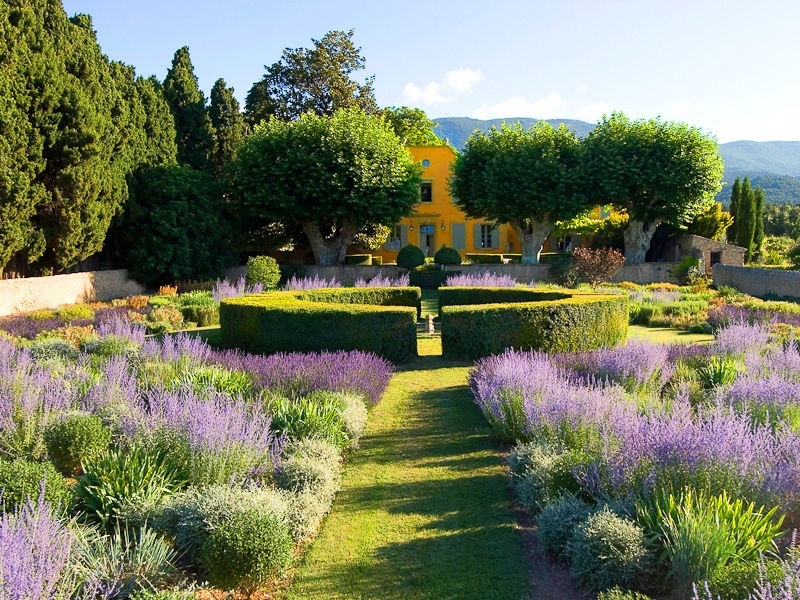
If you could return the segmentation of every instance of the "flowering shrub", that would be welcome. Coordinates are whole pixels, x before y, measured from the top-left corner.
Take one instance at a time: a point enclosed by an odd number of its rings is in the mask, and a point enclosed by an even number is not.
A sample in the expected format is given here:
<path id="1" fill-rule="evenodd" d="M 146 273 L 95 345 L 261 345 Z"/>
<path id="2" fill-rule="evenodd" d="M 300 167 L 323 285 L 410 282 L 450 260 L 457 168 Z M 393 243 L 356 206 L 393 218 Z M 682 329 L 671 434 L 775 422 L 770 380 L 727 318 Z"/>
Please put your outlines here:
<path id="1" fill-rule="evenodd" d="M 410 276 L 407 272 L 395 278 L 388 277 L 380 274 L 367 281 L 362 278 L 357 279 L 354 283 L 354 287 L 406 287 L 410 286 Z"/>
<path id="2" fill-rule="evenodd" d="M 470 273 L 466 274 L 462 273 L 448 276 L 444 285 L 453 287 L 457 286 L 470 287 L 515 287 L 518 281 L 509 275 L 499 275 L 488 272 L 483 272 L 479 274 Z"/>
<path id="3" fill-rule="evenodd" d="M 286 283 L 283 287 L 283 290 L 288 291 L 301 291 L 325 288 L 337 288 L 342 286 L 334 277 L 329 280 L 322 278 L 317 275 L 311 278 L 308 277 L 298 278 L 294 274 Z"/>
<path id="4" fill-rule="evenodd" d="M 239 297 L 250 294 L 261 293 L 264 289 L 264 284 L 257 282 L 249 286 L 245 277 L 240 277 L 233 283 L 226 279 L 216 281 L 212 291 L 212 296 L 215 302 L 219 302 L 223 299 L 231 297 Z"/>

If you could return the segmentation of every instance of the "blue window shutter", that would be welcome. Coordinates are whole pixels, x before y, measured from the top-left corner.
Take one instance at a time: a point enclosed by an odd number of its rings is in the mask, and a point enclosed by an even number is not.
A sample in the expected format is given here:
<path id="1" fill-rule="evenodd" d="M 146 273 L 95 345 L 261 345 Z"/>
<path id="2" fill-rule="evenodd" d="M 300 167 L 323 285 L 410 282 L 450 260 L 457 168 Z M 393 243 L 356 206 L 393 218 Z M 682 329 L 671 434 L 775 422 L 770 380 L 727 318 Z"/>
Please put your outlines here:
<path id="1" fill-rule="evenodd" d="M 466 248 L 465 231 L 465 223 L 453 223 L 451 226 L 451 243 L 452 247 L 459 250 L 463 250 Z"/>
<path id="2" fill-rule="evenodd" d="M 481 224 L 475 224 L 473 230 L 474 228 L 474 241 L 473 245 L 475 249 L 481 249 Z"/>
<path id="3" fill-rule="evenodd" d="M 491 247 L 496 249 L 499 248 L 499 230 L 497 227 L 493 227 L 491 231 Z"/>
<path id="4" fill-rule="evenodd" d="M 401 247 L 405 247 L 408 243 L 408 226 L 406 225 L 401 225 Z"/>

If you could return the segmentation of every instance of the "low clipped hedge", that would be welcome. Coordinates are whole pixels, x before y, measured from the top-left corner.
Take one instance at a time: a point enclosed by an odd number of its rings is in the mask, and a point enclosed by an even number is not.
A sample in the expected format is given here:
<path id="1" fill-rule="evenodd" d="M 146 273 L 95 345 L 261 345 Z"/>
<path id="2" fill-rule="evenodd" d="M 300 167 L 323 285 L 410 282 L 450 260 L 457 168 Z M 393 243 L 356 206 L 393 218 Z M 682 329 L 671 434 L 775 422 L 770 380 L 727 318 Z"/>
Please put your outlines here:
<path id="1" fill-rule="evenodd" d="M 305 291 L 280 291 L 222 300 L 220 307 L 221 345 L 230 348 L 240 348 L 251 353 L 300 352 L 347 350 L 360 350 L 374 353 L 396 363 L 406 362 L 416 356 L 416 321 L 421 310 L 421 293 L 419 288 L 407 287 L 385 288 L 327 288 Z"/>
<path id="2" fill-rule="evenodd" d="M 488 355 L 501 353 L 508 348 L 540 350 L 550 352 L 575 351 L 617 345 L 626 338 L 628 327 L 628 297 L 620 295 L 567 291 L 543 291 L 525 288 L 469 288 L 454 287 L 439 289 L 443 358 L 453 360 L 472 360 Z"/>
<path id="3" fill-rule="evenodd" d="M 480 253 L 466 253 L 466 261 L 475 264 L 503 264 L 503 254 L 493 253 L 494 254 Z"/>
<path id="4" fill-rule="evenodd" d="M 345 265 L 352 265 L 371 266 L 373 263 L 373 259 L 372 255 L 368 254 L 354 254 L 350 255 L 345 255 Z"/>

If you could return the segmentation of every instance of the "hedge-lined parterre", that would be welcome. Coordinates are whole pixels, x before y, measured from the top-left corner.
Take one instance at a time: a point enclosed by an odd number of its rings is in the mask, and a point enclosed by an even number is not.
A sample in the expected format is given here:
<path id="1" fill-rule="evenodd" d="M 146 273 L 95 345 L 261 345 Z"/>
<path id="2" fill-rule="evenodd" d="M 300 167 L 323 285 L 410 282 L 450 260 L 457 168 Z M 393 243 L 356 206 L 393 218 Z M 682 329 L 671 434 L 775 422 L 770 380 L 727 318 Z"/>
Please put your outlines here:
<path id="1" fill-rule="evenodd" d="M 532 288 L 497 288 L 447 287 L 439 289 L 439 298 L 443 355 L 445 359 L 471 360 L 492 354 L 498 354 L 508 348 L 541 350 L 551 352 L 575 351 L 616 345 L 626 339 L 628 326 L 628 297 L 622 295 L 585 292 L 571 290 L 545 291 Z"/>
<path id="2" fill-rule="evenodd" d="M 421 310 L 421 290 L 415 287 L 392 287 L 388 288 L 327 288 L 304 291 L 279 291 L 223 300 L 220 305 L 221 343 L 224 347 L 239 348 L 249 352 L 267 354 L 275 352 L 333 350 L 360 350 L 374 353 L 397 363 L 406 362 L 416 356 L 416 322 Z"/>

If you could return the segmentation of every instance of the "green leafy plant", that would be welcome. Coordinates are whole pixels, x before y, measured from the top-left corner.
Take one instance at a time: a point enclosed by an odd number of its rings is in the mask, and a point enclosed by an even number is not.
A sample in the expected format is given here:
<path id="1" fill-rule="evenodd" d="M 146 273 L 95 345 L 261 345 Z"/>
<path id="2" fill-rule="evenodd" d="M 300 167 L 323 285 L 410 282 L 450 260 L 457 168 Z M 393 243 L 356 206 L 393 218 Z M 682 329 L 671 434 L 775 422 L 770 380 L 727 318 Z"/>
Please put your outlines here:
<path id="1" fill-rule="evenodd" d="M 565 494 L 544 506 L 536 517 L 538 540 L 544 550 L 557 557 L 566 557 L 566 544 L 572 536 L 577 526 L 587 518 L 595 508 L 573 494 Z"/>
<path id="2" fill-rule="evenodd" d="M 113 448 L 99 457 L 87 460 L 83 464 L 84 474 L 79 477 L 74 487 L 77 508 L 86 520 L 98 523 L 101 527 L 111 531 L 116 524 L 124 505 L 132 503 L 157 505 L 166 497 L 180 489 L 185 483 L 179 471 L 161 449 L 147 447 L 142 444 L 137 444 L 129 448 Z"/>
<path id="3" fill-rule="evenodd" d="M 45 428 L 44 437 L 48 455 L 55 465 L 64 475 L 69 476 L 76 474 L 80 469 L 82 461 L 96 458 L 109 448 L 112 435 L 110 428 L 106 426 L 100 418 L 94 415 L 83 413 L 70 413 L 59 419 L 52 422 Z"/>
<path id="4" fill-rule="evenodd" d="M 594 589 L 603 590 L 617 585 L 627 587 L 635 582 L 640 583 L 646 578 L 650 564 L 650 557 L 646 543 L 644 530 L 629 519 L 619 516 L 606 507 L 591 515 L 576 527 L 574 534 L 567 543 L 566 553 L 571 562 L 571 573 Z"/>
<path id="5" fill-rule="evenodd" d="M 614 587 L 600 592 L 597 597 L 597 600 L 652 600 L 651 597 L 641 592 L 628 590 L 616 586 Z"/>
<path id="6" fill-rule="evenodd" d="M 240 589 L 248 595 L 289 566 L 293 559 L 293 540 L 286 520 L 277 515 L 267 514 L 256 508 L 233 511 L 224 522 L 213 527 L 207 538 L 200 546 L 199 561 L 205 575 L 210 583 L 227 590 Z"/>
<path id="7" fill-rule="evenodd" d="M 349 441 L 349 437 L 345 429 L 338 401 L 324 398 L 316 400 L 313 396 L 294 399 L 278 396 L 273 396 L 267 402 L 267 410 L 272 416 L 272 428 L 277 432 L 285 434 L 292 439 L 300 439 L 310 437 L 318 437 L 330 441 L 340 448 L 344 448 Z"/>
<path id="8" fill-rule="evenodd" d="M 247 259 L 247 267 L 246 282 L 248 285 L 261 284 L 267 289 L 276 287 L 280 279 L 281 275 L 279 266 L 277 262 L 274 258 L 267 256 L 254 256 Z"/>
<path id="9" fill-rule="evenodd" d="M 0 457 L 0 490 L 2 490 L 2 511 L 9 512 L 22 505 L 29 499 L 36 500 L 42 493 L 45 500 L 54 505 L 68 506 L 72 497 L 70 486 L 66 479 L 49 462 L 34 462 L 23 459 L 8 460 Z"/>
<path id="10" fill-rule="evenodd" d="M 697 373 L 698 377 L 703 389 L 710 390 L 733 383 L 739 373 L 740 368 L 737 363 L 733 358 L 726 356 L 715 356 L 710 357 L 698 368 Z"/>
<path id="11" fill-rule="evenodd" d="M 719 568 L 735 560 L 758 562 L 760 556 L 774 554 L 776 550 L 775 540 L 783 534 L 781 528 L 783 517 L 777 517 L 777 506 L 769 511 L 739 499 L 731 499 L 725 491 L 719 494 L 711 495 L 688 488 L 677 496 L 663 491 L 654 494 L 649 503 L 640 503 L 637 507 L 638 522 L 664 546 L 660 561 L 668 566 L 668 576 L 678 593 L 689 594 L 693 582 L 709 580 Z"/>

